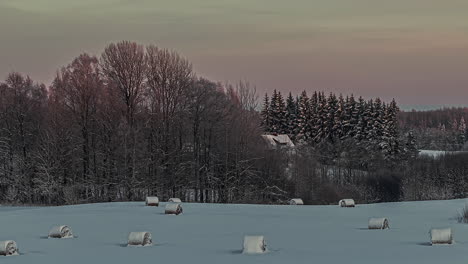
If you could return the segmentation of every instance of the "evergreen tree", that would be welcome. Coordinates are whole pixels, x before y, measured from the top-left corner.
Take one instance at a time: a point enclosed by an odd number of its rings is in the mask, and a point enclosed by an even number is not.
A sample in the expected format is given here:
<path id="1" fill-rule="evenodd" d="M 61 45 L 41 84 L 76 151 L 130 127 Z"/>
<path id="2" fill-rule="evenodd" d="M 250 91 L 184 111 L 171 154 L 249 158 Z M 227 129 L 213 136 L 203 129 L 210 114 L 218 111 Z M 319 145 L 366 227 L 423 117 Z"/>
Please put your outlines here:
<path id="1" fill-rule="evenodd" d="M 398 129 L 398 125 L 397 114 L 399 110 L 394 99 L 388 107 L 384 107 L 385 112 L 383 120 L 383 131 L 382 140 L 380 146 L 386 158 L 389 159 L 395 157 L 400 151 Z"/>
<path id="2" fill-rule="evenodd" d="M 337 105 L 335 114 L 334 115 L 334 124 L 333 129 L 334 137 L 338 139 L 339 140 L 343 139 L 345 135 L 345 131 L 344 128 L 346 121 L 345 101 L 342 95 L 340 94 Z"/>
<path id="3" fill-rule="evenodd" d="M 269 132 L 274 133 L 281 134 L 285 133 L 287 129 L 286 108 L 284 100 L 281 94 L 281 92 L 274 90 L 272 97 L 270 101 L 270 123 L 271 131 Z"/>
<path id="4" fill-rule="evenodd" d="M 353 95 L 349 96 L 351 97 L 347 97 L 345 105 L 345 113 L 343 122 L 343 126 L 344 134 L 343 139 L 348 138 L 354 138 L 356 131 L 355 127 L 357 126 L 359 118 L 359 110 L 357 106 L 357 104 Z"/>
<path id="5" fill-rule="evenodd" d="M 309 136 L 312 140 L 316 137 L 317 133 L 316 128 L 315 130 L 317 119 L 317 115 L 318 97 L 318 93 L 315 91 L 312 95 L 309 101 L 309 109 L 308 120 L 309 118 L 308 124 Z"/>
<path id="6" fill-rule="evenodd" d="M 293 141 L 296 137 L 296 132 L 297 114 L 296 116 L 297 111 L 297 107 L 294 99 L 291 93 L 289 93 L 289 94 L 286 101 L 286 121 L 287 119 L 286 128 L 286 132 L 290 137 Z"/>
<path id="7" fill-rule="evenodd" d="M 262 129 L 263 127 L 264 132 L 270 132 L 271 130 L 271 124 L 270 118 L 271 120 L 270 111 L 270 103 L 269 98 L 267 93 L 266 93 L 264 98 L 263 107 L 261 113 L 261 119 L 262 117 L 261 124 Z"/>
<path id="8" fill-rule="evenodd" d="M 308 140 L 310 136 L 309 117 L 309 99 L 306 92 L 304 90 L 299 98 L 298 113 L 297 123 L 298 133 L 298 138 L 302 139 L 303 140 Z"/>
<path id="9" fill-rule="evenodd" d="M 325 139 L 326 135 L 326 130 L 325 126 L 327 117 L 327 100 L 323 92 L 318 94 L 318 100 L 316 114 L 315 125 L 314 129 L 316 133 L 316 135 L 314 139 L 316 142 L 320 142 Z"/>
<path id="10" fill-rule="evenodd" d="M 463 146 L 465 144 L 466 140 L 466 135 L 467 129 L 464 117 L 461 117 L 461 119 L 458 126 L 458 142 L 460 146 Z"/>
<path id="11" fill-rule="evenodd" d="M 405 152 L 409 158 L 416 158 L 419 152 L 417 148 L 416 140 L 414 135 L 413 131 L 409 131 L 406 136 Z"/>

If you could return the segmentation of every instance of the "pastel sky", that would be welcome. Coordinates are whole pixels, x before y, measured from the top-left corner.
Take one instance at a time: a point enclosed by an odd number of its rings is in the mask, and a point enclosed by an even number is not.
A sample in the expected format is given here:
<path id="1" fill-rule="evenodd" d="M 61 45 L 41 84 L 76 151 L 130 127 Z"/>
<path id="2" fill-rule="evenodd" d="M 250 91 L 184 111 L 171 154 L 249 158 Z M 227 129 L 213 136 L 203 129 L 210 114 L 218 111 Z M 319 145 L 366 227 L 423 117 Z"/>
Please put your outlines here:
<path id="1" fill-rule="evenodd" d="M 256 84 L 260 93 L 276 89 L 297 93 L 303 90 L 320 90 L 382 98 L 388 100 L 394 97 L 402 105 L 431 105 L 468 104 L 468 0 L 223 0 L 0 0 L 0 76 L 2 80 L 11 70 L 29 74 L 33 79 L 49 84 L 58 68 L 68 63 L 83 51 L 99 55 L 107 43 L 123 40 L 132 40 L 144 44 L 153 43 L 159 46 L 176 50 L 192 61 L 196 72 L 213 80 L 234 82 L 242 78 Z"/>

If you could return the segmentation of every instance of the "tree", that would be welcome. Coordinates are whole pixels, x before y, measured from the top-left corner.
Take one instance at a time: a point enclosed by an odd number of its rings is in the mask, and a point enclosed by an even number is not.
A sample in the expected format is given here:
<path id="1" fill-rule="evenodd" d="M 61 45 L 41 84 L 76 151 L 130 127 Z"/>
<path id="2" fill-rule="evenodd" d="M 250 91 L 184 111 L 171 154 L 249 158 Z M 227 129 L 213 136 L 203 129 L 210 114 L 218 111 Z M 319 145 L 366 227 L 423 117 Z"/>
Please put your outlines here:
<path id="1" fill-rule="evenodd" d="M 297 114 L 296 116 L 297 111 L 297 107 L 295 103 L 295 101 L 291 93 L 290 92 L 286 100 L 286 132 L 290 137 L 290 138 L 294 140 L 296 138 L 297 124 L 296 125 L 297 119 Z"/>
<path id="2" fill-rule="evenodd" d="M 83 54 L 74 59 L 72 63 L 62 69 L 58 74 L 51 89 L 56 98 L 60 98 L 60 102 L 65 111 L 70 114 L 79 129 L 78 133 L 81 137 L 81 147 L 82 151 L 81 155 L 82 167 L 81 175 L 83 182 L 87 182 L 91 173 L 96 173 L 97 165 L 93 164 L 93 171 L 91 171 L 91 148 L 96 147 L 91 145 L 92 137 L 98 133 L 96 130 L 96 115 L 97 109 L 103 90 L 104 82 L 101 77 L 101 74 L 97 58 L 87 54 Z M 93 152 L 96 153 L 95 149 Z"/>
<path id="3" fill-rule="evenodd" d="M 124 106 L 125 125 L 126 127 L 123 142 L 123 150 L 124 154 L 123 159 L 123 180 L 125 183 L 126 197 L 132 200 L 133 194 L 131 190 L 136 180 L 137 168 L 137 159 L 136 155 L 137 141 L 137 136 L 135 124 L 136 116 L 139 107 L 142 102 L 143 91 L 145 82 L 145 76 L 147 64 L 143 46 L 137 44 L 133 42 L 124 41 L 116 44 L 113 43 L 107 46 L 101 56 L 101 66 L 108 86 L 113 87 L 118 91 L 118 95 Z"/>
<path id="4" fill-rule="evenodd" d="M 265 94 L 263 105 L 261 113 L 262 120 L 261 122 L 261 126 L 265 132 L 270 132 L 271 130 L 271 120 L 270 103 L 269 99 L 268 94 Z"/>

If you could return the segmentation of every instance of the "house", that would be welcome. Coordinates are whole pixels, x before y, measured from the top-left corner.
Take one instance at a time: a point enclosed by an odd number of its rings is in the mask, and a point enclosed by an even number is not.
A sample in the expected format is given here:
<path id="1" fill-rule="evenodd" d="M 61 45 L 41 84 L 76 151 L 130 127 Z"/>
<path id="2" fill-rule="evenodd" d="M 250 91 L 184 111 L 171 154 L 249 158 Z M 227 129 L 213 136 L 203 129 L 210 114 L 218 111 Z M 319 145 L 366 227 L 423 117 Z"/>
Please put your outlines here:
<path id="1" fill-rule="evenodd" d="M 267 144 L 272 148 L 276 149 L 277 148 L 292 148 L 296 146 L 294 144 L 287 134 L 272 134 L 270 135 L 262 135 L 262 137 Z"/>

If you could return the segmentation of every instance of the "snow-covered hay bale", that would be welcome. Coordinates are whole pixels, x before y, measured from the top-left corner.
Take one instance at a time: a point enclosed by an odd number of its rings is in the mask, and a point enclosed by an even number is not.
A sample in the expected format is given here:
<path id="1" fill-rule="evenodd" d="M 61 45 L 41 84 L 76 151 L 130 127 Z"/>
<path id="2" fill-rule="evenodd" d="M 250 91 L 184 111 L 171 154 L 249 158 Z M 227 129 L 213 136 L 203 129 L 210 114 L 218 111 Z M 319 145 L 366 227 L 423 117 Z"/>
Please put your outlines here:
<path id="1" fill-rule="evenodd" d="M 146 202 L 145 200 L 146 206 L 159 206 L 159 198 L 157 197 L 146 197 Z"/>
<path id="2" fill-rule="evenodd" d="M 48 238 L 72 238 L 73 236 L 73 234 L 71 228 L 65 225 L 61 225 L 63 226 L 54 226 L 49 232 Z"/>
<path id="3" fill-rule="evenodd" d="M 355 203 L 353 199 L 343 199 L 339 201 L 340 208 L 341 207 L 355 207 Z"/>
<path id="4" fill-rule="evenodd" d="M 167 201 L 169 202 L 174 203 L 182 203 L 181 199 L 179 198 L 171 198 Z"/>
<path id="5" fill-rule="evenodd" d="M 431 243 L 432 245 L 437 244 L 453 244 L 453 236 L 451 228 L 445 228 L 443 229 L 431 229 L 430 232 Z"/>
<path id="6" fill-rule="evenodd" d="M 389 223 L 387 219 L 385 218 L 371 218 L 369 219 L 368 228 L 371 229 L 388 229 L 389 227 Z"/>
<path id="7" fill-rule="evenodd" d="M 173 214 L 178 215 L 182 213 L 183 211 L 182 206 L 178 203 L 170 203 L 166 205 L 165 210 L 165 214 Z"/>
<path id="8" fill-rule="evenodd" d="M 260 254 L 264 253 L 268 250 L 267 249 L 265 241 L 264 236 L 244 236 L 243 249 L 243 253 L 246 254 Z"/>
<path id="9" fill-rule="evenodd" d="M 8 241 L 0 241 L 0 255 L 5 256 L 7 256 L 18 255 L 18 250 L 16 242 L 11 240 L 6 240 Z"/>
<path id="10" fill-rule="evenodd" d="M 304 205 L 304 203 L 302 199 L 298 198 L 293 198 L 295 199 L 291 199 L 289 202 L 290 205 Z"/>
<path id="11" fill-rule="evenodd" d="M 148 246 L 152 245 L 152 238 L 151 233 L 147 232 L 131 232 L 128 237 L 128 246 Z"/>

